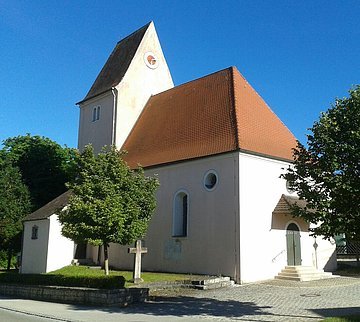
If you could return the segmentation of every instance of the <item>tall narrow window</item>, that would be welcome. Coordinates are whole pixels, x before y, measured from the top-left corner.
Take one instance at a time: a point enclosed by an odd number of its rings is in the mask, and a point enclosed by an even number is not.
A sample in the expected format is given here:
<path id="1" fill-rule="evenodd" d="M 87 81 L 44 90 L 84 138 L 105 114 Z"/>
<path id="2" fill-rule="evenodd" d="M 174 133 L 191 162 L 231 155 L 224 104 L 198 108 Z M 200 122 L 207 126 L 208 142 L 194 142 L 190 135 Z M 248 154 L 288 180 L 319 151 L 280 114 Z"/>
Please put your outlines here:
<path id="1" fill-rule="evenodd" d="M 188 218 L 188 195 L 184 192 L 179 192 L 175 197 L 174 201 L 173 220 L 173 237 L 183 237 L 187 236 Z"/>
<path id="2" fill-rule="evenodd" d="M 32 228 L 32 234 L 31 239 L 38 239 L 38 226 L 34 225 Z"/>
<path id="3" fill-rule="evenodd" d="M 92 118 L 92 122 L 94 122 L 100 119 L 100 106 L 97 106 L 93 108 Z"/>

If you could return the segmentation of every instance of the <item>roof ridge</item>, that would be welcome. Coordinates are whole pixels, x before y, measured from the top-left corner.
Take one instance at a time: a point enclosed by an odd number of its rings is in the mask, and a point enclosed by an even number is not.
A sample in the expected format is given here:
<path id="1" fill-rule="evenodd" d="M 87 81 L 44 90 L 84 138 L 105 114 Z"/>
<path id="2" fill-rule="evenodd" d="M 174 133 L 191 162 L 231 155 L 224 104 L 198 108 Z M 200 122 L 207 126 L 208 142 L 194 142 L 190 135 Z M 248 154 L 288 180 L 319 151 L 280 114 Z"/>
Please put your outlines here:
<path id="1" fill-rule="evenodd" d="M 146 29 L 146 31 L 153 21 L 152 20 L 143 26 L 139 28 L 124 38 L 120 39 L 117 43 L 118 44 L 123 41 L 131 37 L 135 34 L 141 31 L 143 30 L 141 29 Z"/>
<path id="2" fill-rule="evenodd" d="M 232 128 L 233 127 L 236 144 L 237 149 L 240 149 L 238 127 L 238 120 L 236 112 L 237 100 L 235 88 L 235 84 L 234 71 L 236 71 L 236 67 L 232 65 L 229 69 L 231 80 L 230 86 L 229 86 L 231 105 L 234 107 L 229 110 L 230 116 L 230 120 L 233 124 Z"/>
<path id="3" fill-rule="evenodd" d="M 267 103 L 265 100 L 254 88 L 247 80 L 238 69 L 234 66 L 233 67 L 233 71 L 237 72 L 240 76 L 246 83 L 250 88 L 265 104 L 270 111 L 286 128 L 292 135 L 296 138 L 295 136 L 282 120 L 277 115 Z"/>
<path id="4" fill-rule="evenodd" d="M 169 91 L 180 88 L 191 83 L 199 81 L 206 78 L 228 70 L 230 71 L 231 68 L 235 68 L 232 66 L 225 68 L 222 69 L 211 73 L 203 76 L 201 76 L 195 79 L 187 81 L 181 84 L 175 86 L 164 91 L 151 96 L 151 97 L 155 96 L 160 95 Z"/>

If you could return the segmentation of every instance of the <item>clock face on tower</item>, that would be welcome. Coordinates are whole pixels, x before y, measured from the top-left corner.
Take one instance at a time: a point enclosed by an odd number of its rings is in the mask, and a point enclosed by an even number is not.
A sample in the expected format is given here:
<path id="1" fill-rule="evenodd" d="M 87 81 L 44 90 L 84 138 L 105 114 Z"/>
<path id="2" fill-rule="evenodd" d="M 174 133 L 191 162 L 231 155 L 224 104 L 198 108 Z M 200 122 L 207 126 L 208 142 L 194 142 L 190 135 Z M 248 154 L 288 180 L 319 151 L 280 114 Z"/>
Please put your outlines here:
<path id="1" fill-rule="evenodd" d="M 144 61 L 147 66 L 152 69 L 154 69 L 158 67 L 158 61 L 154 53 L 150 52 L 146 52 L 144 55 Z"/>

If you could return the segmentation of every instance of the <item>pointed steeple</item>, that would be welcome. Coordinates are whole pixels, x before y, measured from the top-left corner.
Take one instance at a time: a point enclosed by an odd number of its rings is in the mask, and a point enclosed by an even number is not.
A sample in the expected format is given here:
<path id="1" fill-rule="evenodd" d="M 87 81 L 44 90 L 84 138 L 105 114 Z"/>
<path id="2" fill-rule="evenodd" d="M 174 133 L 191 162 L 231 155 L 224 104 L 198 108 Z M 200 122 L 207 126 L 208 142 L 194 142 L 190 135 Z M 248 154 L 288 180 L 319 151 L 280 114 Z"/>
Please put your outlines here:
<path id="1" fill-rule="evenodd" d="M 80 102 L 78 104 L 107 91 L 119 84 L 127 71 L 132 60 L 149 26 L 154 23 L 152 21 L 131 34 L 117 43 L 117 44 L 110 55 L 107 61 L 98 75 L 92 86 L 84 99 Z"/>

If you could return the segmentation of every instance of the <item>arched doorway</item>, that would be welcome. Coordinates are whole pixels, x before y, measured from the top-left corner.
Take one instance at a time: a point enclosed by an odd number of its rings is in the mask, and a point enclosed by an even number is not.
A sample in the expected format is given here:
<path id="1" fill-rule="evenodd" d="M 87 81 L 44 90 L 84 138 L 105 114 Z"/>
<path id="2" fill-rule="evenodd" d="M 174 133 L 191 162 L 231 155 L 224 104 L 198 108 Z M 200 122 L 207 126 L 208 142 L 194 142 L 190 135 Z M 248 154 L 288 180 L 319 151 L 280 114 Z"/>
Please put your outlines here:
<path id="1" fill-rule="evenodd" d="M 287 265 L 292 266 L 296 265 L 301 265 L 301 251 L 300 234 L 299 227 L 294 223 L 290 223 L 287 227 L 286 233 L 287 251 Z"/>

